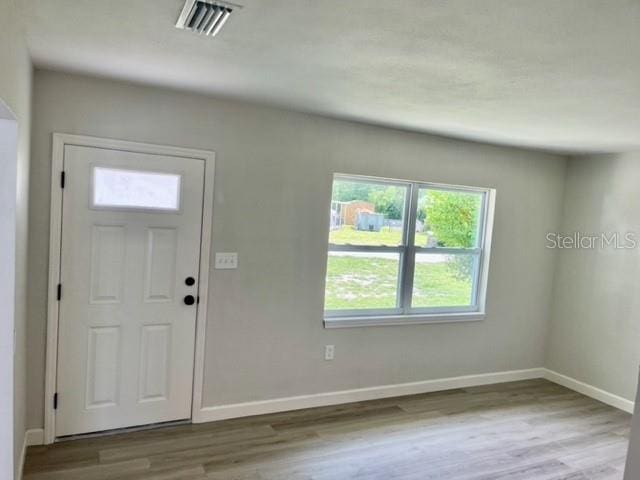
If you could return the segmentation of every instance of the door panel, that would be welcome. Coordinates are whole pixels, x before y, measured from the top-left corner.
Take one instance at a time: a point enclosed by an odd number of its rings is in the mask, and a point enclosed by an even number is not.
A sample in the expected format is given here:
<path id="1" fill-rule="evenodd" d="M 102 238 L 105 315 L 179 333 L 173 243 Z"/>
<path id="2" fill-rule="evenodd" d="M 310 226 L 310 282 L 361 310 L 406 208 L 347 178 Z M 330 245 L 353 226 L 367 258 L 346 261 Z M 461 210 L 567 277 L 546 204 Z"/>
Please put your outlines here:
<path id="1" fill-rule="evenodd" d="M 121 330 L 119 326 L 112 327 L 89 327 L 88 332 L 88 345 L 86 362 L 87 366 L 86 385 L 86 409 L 117 405 L 119 398 L 119 390 L 121 371 L 120 353 L 121 349 Z"/>
<path id="2" fill-rule="evenodd" d="M 175 278 L 175 266 L 177 254 L 177 230 L 174 228 L 159 228 L 156 227 L 147 229 L 147 240 L 145 284 L 145 302 L 169 302 L 173 301 L 173 297 Z"/>
<path id="3" fill-rule="evenodd" d="M 60 305 L 57 390 L 56 435 L 63 436 L 189 418 L 191 414 L 195 328 L 197 305 L 184 305 L 184 295 L 197 295 L 197 284 L 188 287 L 184 281 L 188 276 L 198 279 L 205 161 L 97 148 L 66 145 L 64 151 L 65 187 L 63 194 L 61 269 L 62 297 Z"/>
<path id="4" fill-rule="evenodd" d="M 166 400 L 168 396 L 169 369 L 171 338 L 171 325 L 166 324 L 164 325 L 147 325 L 143 327 L 141 339 L 140 358 L 140 392 L 139 401 L 145 401 Z"/>
<path id="5" fill-rule="evenodd" d="M 90 282 L 91 286 L 90 303 L 94 304 L 107 303 L 121 303 L 124 278 L 124 260 L 126 231 L 124 226 L 118 225 L 94 225 L 92 229 Z"/>

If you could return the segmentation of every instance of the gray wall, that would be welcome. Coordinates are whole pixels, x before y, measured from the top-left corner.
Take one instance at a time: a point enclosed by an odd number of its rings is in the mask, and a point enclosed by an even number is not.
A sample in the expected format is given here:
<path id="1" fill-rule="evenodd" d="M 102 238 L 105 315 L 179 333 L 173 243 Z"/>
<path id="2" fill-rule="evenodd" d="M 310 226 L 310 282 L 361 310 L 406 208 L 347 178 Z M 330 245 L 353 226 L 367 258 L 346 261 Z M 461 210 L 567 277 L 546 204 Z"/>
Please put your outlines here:
<path id="1" fill-rule="evenodd" d="M 205 406 L 473 374 L 543 366 L 555 252 L 544 248 L 545 233 L 559 227 L 566 159 L 542 153 L 484 145 L 374 127 L 198 95 L 39 70 L 35 76 L 30 235 L 29 426 L 42 427 L 44 357 L 50 181 L 51 135 L 55 131 L 215 150 L 217 154 L 213 235 L 214 251 L 239 251 L 238 271 L 211 271 L 204 402 Z M 332 172 L 339 172 L 497 188 L 497 201 L 486 320 L 478 323 L 379 327 L 332 330 L 322 329 L 323 295 Z M 336 360 L 323 362 L 323 344 L 336 344 Z"/>
<path id="2" fill-rule="evenodd" d="M 618 250 L 610 248 L 591 250 L 564 250 L 559 254 L 554 286 L 555 292 L 546 363 L 548 368 L 627 399 L 634 401 L 640 353 L 640 245 L 633 250 Z M 640 179 L 640 152 L 626 154 L 593 156 L 573 158 L 568 163 L 562 231 L 568 233 L 578 231 L 586 234 L 635 232 L 636 238 L 640 243 L 640 197 L 638 190 Z"/>
<path id="3" fill-rule="evenodd" d="M 4 301 L 0 308 L 5 309 L 2 313 L 13 314 L 14 333 L 13 380 L 13 437 L 14 469 L 17 473 L 24 439 L 26 407 L 26 306 L 27 260 L 28 191 L 30 131 L 31 65 L 23 38 L 17 9 L 18 2 L 14 0 L 0 0 L 0 97 L 12 111 L 18 123 L 18 135 L 17 158 L 0 158 L 0 186 L 6 194 L 7 189 L 15 193 L 15 201 L 10 205 L 4 202 L 0 211 L 5 225 L 5 220 L 16 226 L 10 230 L 15 236 L 15 250 L 10 245 L 11 253 L 4 249 L 2 253 L 12 255 L 15 266 L 4 265 L 12 259 L 0 255 L 0 286 L 4 291 L 14 288 L 15 302 L 12 310 Z M 9 386 L 3 376 L 2 392 L 12 392 Z M 0 478 L 6 478 L 11 474 L 1 470 L 4 464 L 0 468 Z M 0 349 L 11 343 L 0 339 Z M 7 408 L 6 399 L 2 398 L 0 409 Z M 0 448 L 4 451 L 10 446 L 2 444 Z M 9 247 L 7 243 L 0 241 L 1 247 Z M 5 439 L 4 431 L 0 436 Z M 0 319 L 4 319 L 4 315 L 0 314 Z"/>

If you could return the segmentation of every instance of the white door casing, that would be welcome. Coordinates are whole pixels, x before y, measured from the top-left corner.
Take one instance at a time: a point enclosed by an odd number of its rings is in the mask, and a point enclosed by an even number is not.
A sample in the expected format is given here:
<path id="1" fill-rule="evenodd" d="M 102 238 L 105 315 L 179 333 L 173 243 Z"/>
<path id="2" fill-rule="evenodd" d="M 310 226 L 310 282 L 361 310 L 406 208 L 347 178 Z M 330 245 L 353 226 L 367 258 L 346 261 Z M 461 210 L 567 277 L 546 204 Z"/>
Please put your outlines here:
<path id="1" fill-rule="evenodd" d="M 59 275 L 62 291 L 57 321 L 57 363 L 55 389 L 58 395 L 54 432 L 45 432 L 46 442 L 56 437 L 191 418 L 193 409 L 200 408 L 202 338 L 203 324 L 197 325 L 198 304 L 186 305 L 184 299 L 188 294 L 197 299 L 206 281 L 201 278 L 201 247 L 208 263 L 210 234 L 203 227 L 203 199 L 212 199 L 211 191 L 205 192 L 205 168 L 207 159 L 73 144 L 69 141 L 63 148 L 65 183 L 62 200 Z M 128 181 L 142 178 L 142 191 L 150 181 L 161 188 L 127 205 L 127 190 L 117 192 L 106 205 L 94 205 L 94 199 L 101 201 L 105 174 L 123 174 Z M 179 178 L 177 210 L 171 210 L 171 190 L 176 184 Z M 159 211 L 144 207 L 149 201 L 162 207 Z M 196 370 L 194 389 L 194 352 L 197 343 Z M 187 286 L 186 277 L 194 277 L 195 284 Z M 206 222 L 210 228 L 210 212 L 205 212 Z M 95 173 L 99 172 L 98 185 L 93 185 Z"/>

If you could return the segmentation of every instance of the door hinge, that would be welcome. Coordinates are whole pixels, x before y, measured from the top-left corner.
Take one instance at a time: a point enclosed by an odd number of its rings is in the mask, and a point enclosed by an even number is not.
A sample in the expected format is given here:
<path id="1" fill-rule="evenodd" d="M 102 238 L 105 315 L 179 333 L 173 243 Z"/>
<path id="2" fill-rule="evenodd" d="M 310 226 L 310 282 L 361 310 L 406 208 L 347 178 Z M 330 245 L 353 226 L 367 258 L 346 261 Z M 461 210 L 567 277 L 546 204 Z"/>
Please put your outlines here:
<path id="1" fill-rule="evenodd" d="M 53 397 L 53 406 L 54 410 L 57 410 L 58 404 L 58 393 L 56 392 Z"/>
<path id="2" fill-rule="evenodd" d="M 59 284 L 57 286 L 57 300 L 60 301 L 62 296 L 62 286 L 63 285 Z"/>
<path id="3" fill-rule="evenodd" d="M 65 189 L 65 171 L 61 171 L 60 182 L 61 188 Z"/>

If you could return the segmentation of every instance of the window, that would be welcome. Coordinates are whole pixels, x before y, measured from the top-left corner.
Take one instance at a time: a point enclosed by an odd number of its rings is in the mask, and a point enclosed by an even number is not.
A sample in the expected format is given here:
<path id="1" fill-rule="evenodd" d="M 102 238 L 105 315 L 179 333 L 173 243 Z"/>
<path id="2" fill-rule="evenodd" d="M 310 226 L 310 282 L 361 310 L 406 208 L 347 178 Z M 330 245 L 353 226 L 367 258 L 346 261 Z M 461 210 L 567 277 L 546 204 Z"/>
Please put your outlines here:
<path id="1" fill-rule="evenodd" d="M 333 183 L 325 296 L 325 325 L 333 326 L 403 323 L 420 323 L 426 321 L 481 319 L 484 308 L 484 297 L 489 248 L 491 190 L 485 189 L 336 175 Z"/>
<path id="2" fill-rule="evenodd" d="M 180 204 L 181 175 L 168 173 L 141 171 L 100 167 L 93 167 L 93 185 L 92 206 L 99 208 L 132 209 L 173 211 L 179 211 Z"/>

